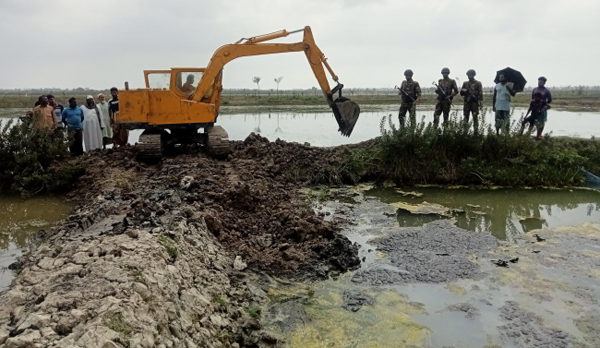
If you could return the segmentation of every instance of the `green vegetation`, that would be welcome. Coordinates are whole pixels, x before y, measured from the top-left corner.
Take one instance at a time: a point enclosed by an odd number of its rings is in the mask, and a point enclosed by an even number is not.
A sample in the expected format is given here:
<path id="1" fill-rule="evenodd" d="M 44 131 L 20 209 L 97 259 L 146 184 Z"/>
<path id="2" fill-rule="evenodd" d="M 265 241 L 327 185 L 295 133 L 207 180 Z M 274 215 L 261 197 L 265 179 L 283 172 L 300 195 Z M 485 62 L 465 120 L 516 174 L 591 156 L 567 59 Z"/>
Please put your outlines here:
<path id="1" fill-rule="evenodd" d="M 174 261 L 178 258 L 179 252 L 175 243 L 171 238 L 163 234 L 162 234 L 158 236 L 158 241 L 165 249 L 173 261 Z"/>
<path id="2" fill-rule="evenodd" d="M 227 301 L 220 295 L 222 294 L 214 294 L 212 298 L 212 302 L 216 305 L 217 308 L 222 308 L 226 307 L 227 303 Z"/>
<path id="3" fill-rule="evenodd" d="M 146 284 L 146 280 L 143 274 L 143 271 L 135 266 L 126 265 L 121 267 L 128 273 L 129 277 L 130 276 L 137 282 L 144 284 Z"/>
<path id="4" fill-rule="evenodd" d="M 257 306 L 253 305 L 251 306 L 245 309 L 245 310 L 251 318 L 258 319 L 261 317 L 261 308 Z"/>
<path id="5" fill-rule="evenodd" d="M 329 184 L 352 183 L 368 180 L 384 181 L 391 180 L 398 184 L 408 185 L 415 184 L 442 184 L 524 186 L 576 186 L 584 184 L 584 177 L 581 169 L 585 168 L 594 173 L 600 173 L 600 142 L 594 140 L 553 137 L 546 136 L 541 141 L 535 141 L 528 135 L 521 136 L 517 135 L 520 124 L 513 122 L 510 133 L 497 136 L 491 125 L 481 124 L 477 133 L 471 127 L 466 127 L 456 120 L 456 113 L 445 129 L 436 129 L 430 124 L 423 121 L 413 126 L 397 129 L 391 121 L 391 115 L 381 120 L 381 135 L 373 145 L 346 151 L 343 155 L 341 161 L 322 170 L 313 176 L 313 183 L 318 184 Z M 387 121 L 391 130 L 384 130 Z"/>
<path id="6" fill-rule="evenodd" d="M 68 144 L 63 133 L 51 131 L 34 127 L 27 121 L 20 122 L 10 119 L 0 130 L 0 191 L 9 191 L 18 192 L 24 195 L 32 195 L 44 192 L 58 192 L 65 191 L 71 188 L 79 176 L 83 175 L 85 168 L 79 164 L 73 164 L 69 159 Z"/>
<path id="7" fill-rule="evenodd" d="M 130 324 L 125 321 L 121 313 L 112 311 L 109 311 L 105 316 L 103 320 L 103 324 L 110 329 L 122 335 L 126 336 L 130 336 L 133 330 Z"/>

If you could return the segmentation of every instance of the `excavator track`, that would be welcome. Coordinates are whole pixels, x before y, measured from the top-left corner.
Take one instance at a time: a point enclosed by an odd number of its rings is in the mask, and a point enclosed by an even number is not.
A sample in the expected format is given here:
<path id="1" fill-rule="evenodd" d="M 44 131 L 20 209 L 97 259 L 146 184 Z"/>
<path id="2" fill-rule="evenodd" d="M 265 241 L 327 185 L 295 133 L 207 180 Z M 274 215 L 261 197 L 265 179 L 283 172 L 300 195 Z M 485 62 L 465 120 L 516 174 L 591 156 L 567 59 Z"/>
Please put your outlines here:
<path id="1" fill-rule="evenodd" d="M 228 133 L 220 126 L 217 125 L 210 128 L 207 133 L 208 136 L 206 145 L 208 154 L 212 157 L 217 158 L 225 158 L 230 152 L 230 145 L 228 137 Z"/>
<path id="2" fill-rule="evenodd" d="M 163 152 L 163 148 L 161 140 L 161 134 L 142 134 L 139 138 L 138 142 L 136 146 L 137 152 L 137 159 L 143 161 L 158 161 L 162 159 Z"/>

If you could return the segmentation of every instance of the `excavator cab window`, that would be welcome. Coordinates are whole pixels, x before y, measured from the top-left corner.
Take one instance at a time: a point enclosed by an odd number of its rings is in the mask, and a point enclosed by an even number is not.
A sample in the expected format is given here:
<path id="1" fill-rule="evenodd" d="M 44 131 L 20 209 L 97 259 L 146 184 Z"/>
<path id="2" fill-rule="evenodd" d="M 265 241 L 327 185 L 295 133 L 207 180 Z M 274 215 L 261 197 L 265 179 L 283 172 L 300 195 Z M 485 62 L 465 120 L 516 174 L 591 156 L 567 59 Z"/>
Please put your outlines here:
<path id="1" fill-rule="evenodd" d="M 190 95 L 195 92 L 196 87 L 202 76 L 203 72 L 188 72 L 183 71 L 177 72 L 176 81 L 176 86 L 178 90 L 186 95 Z"/>
<path id="2" fill-rule="evenodd" d="M 148 88 L 153 89 L 169 89 L 170 83 L 170 73 L 151 73 L 149 74 L 148 75 Z"/>

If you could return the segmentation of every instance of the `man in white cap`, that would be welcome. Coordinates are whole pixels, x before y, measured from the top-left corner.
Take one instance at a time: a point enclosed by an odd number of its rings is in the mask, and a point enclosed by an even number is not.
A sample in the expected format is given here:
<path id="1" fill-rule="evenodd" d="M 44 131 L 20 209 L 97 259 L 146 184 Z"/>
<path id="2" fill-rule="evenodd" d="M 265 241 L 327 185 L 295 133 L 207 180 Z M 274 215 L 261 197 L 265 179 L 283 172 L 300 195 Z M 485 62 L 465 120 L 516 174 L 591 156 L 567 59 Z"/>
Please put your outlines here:
<path id="1" fill-rule="evenodd" d="M 105 96 L 102 92 L 98 96 L 98 101 L 97 105 L 102 115 L 102 119 L 104 126 L 102 130 L 103 148 L 104 148 L 108 145 L 113 143 L 113 135 L 110 118 L 109 107 L 109 103 L 105 100 Z"/>
<path id="2" fill-rule="evenodd" d="M 92 95 L 87 95 L 86 102 L 81 108 L 84 114 L 83 125 L 83 138 L 86 151 L 90 151 L 95 149 L 99 149 L 103 147 L 102 138 L 102 129 L 104 126 L 102 121 L 103 117 L 101 112 L 95 103 Z"/>

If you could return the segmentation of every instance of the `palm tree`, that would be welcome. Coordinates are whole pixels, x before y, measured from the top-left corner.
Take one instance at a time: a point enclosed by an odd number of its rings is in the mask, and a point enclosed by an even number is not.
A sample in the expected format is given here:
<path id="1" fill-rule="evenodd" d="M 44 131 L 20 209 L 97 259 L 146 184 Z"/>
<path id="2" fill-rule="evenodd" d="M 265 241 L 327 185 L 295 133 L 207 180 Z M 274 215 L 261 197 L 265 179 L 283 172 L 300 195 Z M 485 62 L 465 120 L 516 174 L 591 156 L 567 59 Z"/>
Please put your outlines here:
<path id="1" fill-rule="evenodd" d="M 254 77 L 253 78 L 253 82 L 257 84 L 258 92 L 258 93 L 260 92 L 260 88 L 259 83 L 261 79 L 260 77 L 256 76 Z"/>
<path id="2" fill-rule="evenodd" d="M 283 78 L 283 76 L 278 77 L 280 78 L 275 78 L 274 80 L 277 84 L 277 97 L 278 95 L 278 90 L 279 84 Z"/>

